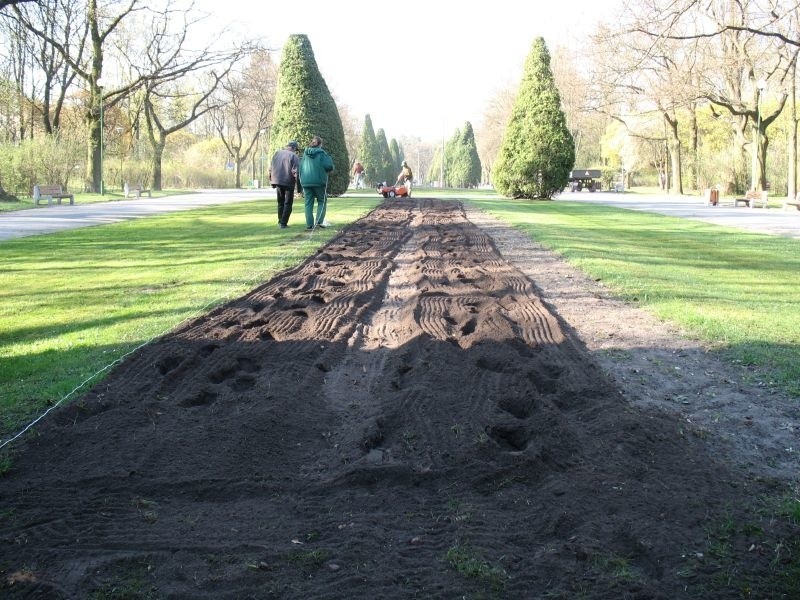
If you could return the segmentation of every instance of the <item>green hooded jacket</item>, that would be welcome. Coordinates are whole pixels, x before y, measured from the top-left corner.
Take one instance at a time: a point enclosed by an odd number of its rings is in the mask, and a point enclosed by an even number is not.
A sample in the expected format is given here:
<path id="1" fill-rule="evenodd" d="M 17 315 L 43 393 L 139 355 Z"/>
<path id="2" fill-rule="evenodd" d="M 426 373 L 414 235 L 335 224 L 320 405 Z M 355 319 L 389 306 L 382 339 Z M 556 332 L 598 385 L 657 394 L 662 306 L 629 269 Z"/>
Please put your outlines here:
<path id="1" fill-rule="evenodd" d="M 302 186 L 323 186 L 327 185 L 328 175 L 334 168 L 332 159 L 328 153 L 320 147 L 307 147 L 304 152 L 300 162 L 299 176 Z"/>

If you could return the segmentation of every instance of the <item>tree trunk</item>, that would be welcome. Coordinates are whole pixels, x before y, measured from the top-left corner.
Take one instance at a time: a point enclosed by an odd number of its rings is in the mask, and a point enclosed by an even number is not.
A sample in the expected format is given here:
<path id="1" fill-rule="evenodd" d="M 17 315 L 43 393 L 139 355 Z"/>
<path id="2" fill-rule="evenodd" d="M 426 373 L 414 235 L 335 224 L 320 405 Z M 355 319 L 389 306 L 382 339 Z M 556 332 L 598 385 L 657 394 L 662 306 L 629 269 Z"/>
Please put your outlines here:
<path id="1" fill-rule="evenodd" d="M 758 137 L 758 143 L 757 152 L 758 156 L 757 165 L 757 178 L 754 189 L 758 191 L 767 189 L 766 170 L 766 159 L 769 141 L 765 131 L 761 131 L 761 133 Z M 762 125 L 761 130 L 765 129 L 762 120 Z"/>
<path id="2" fill-rule="evenodd" d="M 104 57 L 103 52 L 103 38 L 98 26 L 99 22 L 97 6 L 97 0 L 88 0 L 87 12 L 91 39 L 91 69 L 89 78 L 90 96 L 90 108 L 87 114 L 89 134 L 87 169 L 87 181 L 92 192 L 103 192 L 103 117 L 104 105 L 103 88 L 99 82 L 102 78 Z"/>
<path id="3" fill-rule="evenodd" d="M 733 192 L 738 194 L 743 193 L 748 189 L 749 183 L 745 181 L 748 171 L 747 167 L 748 156 L 747 149 L 748 145 L 745 132 L 746 122 L 746 118 L 743 118 L 733 120 L 734 131 L 733 146 L 731 155 L 734 157 L 735 163 L 729 166 L 730 182 L 733 188 Z"/>
<path id="4" fill-rule="evenodd" d="M 241 189 L 241 167 L 243 162 L 243 158 L 237 155 L 234 160 L 235 168 L 235 189 Z"/>
<path id="5" fill-rule="evenodd" d="M 153 149 L 152 168 L 152 181 L 151 185 L 153 190 L 158 191 L 162 191 L 162 168 L 163 154 L 165 147 L 165 136 L 161 135 L 159 141 L 152 144 Z"/>
<path id="6" fill-rule="evenodd" d="M 787 197 L 791 202 L 795 199 L 797 191 L 797 146 L 798 128 L 796 98 L 796 60 L 793 69 L 793 74 L 791 80 L 791 122 L 788 145 L 788 159 L 787 180 L 788 186 Z"/>
<path id="7" fill-rule="evenodd" d="M 696 105 L 691 105 L 691 112 L 689 117 L 690 123 L 690 140 L 689 145 L 691 154 L 690 161 L 689 183 L 692 189 L 696 190 L 700 188 L 699 177 L 699 130 L 697 118 Z"/>
<path id="8" fill-rule="evenodd" d="M 90 192 L 101 193 L 103 155 L 102 110 L 103 101 L 101 88 L 96 87 L 90 92 L 91 105 L 86 114 L 89 137 L 87 148 L 88 152 L 87 161 L 86 186 Z"/>
<path id="9" fill-rule="evenodd" d="M 670 118 L 668 114 L 664 116 L 668 125 L 669 135 L 668 143 L 670 152 L 672 176 L 672 184 L 670 187 L 670 193 L 681 195 L 683 194 L 682 179 L 682 172 L 680 142 L 678 128 L 678 122 L 677 118 Z"/>

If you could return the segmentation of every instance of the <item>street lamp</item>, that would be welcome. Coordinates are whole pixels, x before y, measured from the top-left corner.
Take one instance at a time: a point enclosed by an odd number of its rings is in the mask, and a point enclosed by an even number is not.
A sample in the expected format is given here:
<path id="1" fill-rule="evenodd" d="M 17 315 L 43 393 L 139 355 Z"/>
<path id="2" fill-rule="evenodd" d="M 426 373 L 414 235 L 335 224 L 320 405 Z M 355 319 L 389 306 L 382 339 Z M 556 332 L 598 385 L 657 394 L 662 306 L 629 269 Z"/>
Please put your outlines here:
<path id="1" fill-rule="evenodd" d="M 260 137 L 268 130 L 265 128 L 260 130 L 259 134 L 260 164 L 260 172 L 259 177 L 260 187 L 264 187 L 264 157 L 265 159 L 263 142 Z"/>
<path id="2" fill-rule="evenodd" d="M 757 187 L 760 182 L 760 154 L 759 150 L 760 142 L 760 129 L 761 117 L 760 104 L 762 95 L 767 86 L 766 81 L 762 79 L 756 82 L 757 95 L 756 108 L 756 128 L 754 138 L 752 172 L 751 176 L 752 190 L 756 191 Z"/>
<path id="3" fill-rule="evenodd" d="M 441 152 L 440 175 L 440 188 L 444 188 L 444 172 L 445 150 L 445 123 L 443 117 L 442 122 L 442 141 Z"/>

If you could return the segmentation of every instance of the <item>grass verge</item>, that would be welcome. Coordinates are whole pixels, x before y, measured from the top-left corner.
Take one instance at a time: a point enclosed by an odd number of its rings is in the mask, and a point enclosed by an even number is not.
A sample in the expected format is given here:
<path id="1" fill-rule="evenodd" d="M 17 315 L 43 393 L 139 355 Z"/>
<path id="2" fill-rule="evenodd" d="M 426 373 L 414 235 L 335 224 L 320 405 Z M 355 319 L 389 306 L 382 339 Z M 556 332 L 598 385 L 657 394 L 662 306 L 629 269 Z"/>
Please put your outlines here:
<path id="1" fill-rule="evenodd" d="M 120 190 L 111 190 L 102 195 L 95 193 L 75 193 L 75 204 L 89 204 L 101 202 L 109 202 L 125 200 L 135 200 L 135 197 L 125 198 L 124 193 Z M 16 200 L 0 200 L 0 213 L 37 208 L 47 207 L 48 205 L 46 201 L 41 202 L 38 206 L 34 204 L 34 199 L 30 196 L 21 197 Z M 193 193 L 191 190 L 163 190 L 152 192 L 152 197 L 157 198 L 167 196 L 183 195 Z M 69 205 L 69 199 L 62 199 L 62 205 Z M 54 201 L 54 206 L 57 206 L 56 201 Z M 265 194 L 269 193 L 265 189 Z"/>
<path id="2" fill-rule="evenodd" d="M 734 362 L 761 367 L 771 374 L 771 380 L 762 383 L 776 385 L 793 396 L 800 397 L 800 312 L 797 307 L 800 290 L 800 240 L 743 231 L 686 219 L 592 204 L 566 201 L 542 202 L 473 197 L 467 201 L 521 230 L 594 278 L 600 280 L 616 294 L 647 309 L 660 318 L 676 323 L 689 335 L 710 343 Z"/>
<path id="3" fill-rule="evenodd" d="M 297 212 L 289 229 L 278 229 L 273 198 L 268 200 L 227 205 L 2 242 L 0 266 L 0 434 L 9 433 L 132 349 L 169 330 L 185 320 L 244 293 L 273 276 L 276 272 L 297 264 L 336 234 L 336 227 L 306 233 L 301 212 Z M 381 199 L 374 195 L 368 198 L 331 198 L 327 218 L 337 226 L 352 222 L 377 204 Z"/>

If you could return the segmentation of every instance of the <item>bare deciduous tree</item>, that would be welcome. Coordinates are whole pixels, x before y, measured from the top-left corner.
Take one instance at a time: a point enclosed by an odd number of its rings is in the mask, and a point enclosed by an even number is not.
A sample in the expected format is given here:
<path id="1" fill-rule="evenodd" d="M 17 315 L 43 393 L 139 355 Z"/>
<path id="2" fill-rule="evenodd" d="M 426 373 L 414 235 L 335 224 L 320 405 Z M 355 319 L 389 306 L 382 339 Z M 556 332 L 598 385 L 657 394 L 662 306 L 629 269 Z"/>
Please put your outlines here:
<path id="1" fill-rule="evenodd" d="M 504 132 L 510 118 L 511 113 L 517 94 L 516 86 L 509 86 L 498 90 L 490 100 L 483 112 L 483 118 L 476 131 L 476 138 L 478 146 L 478 150 L 483 172 L 482 179 L 486 182 L 491 182 L 492 167 L 502 145 Z"/>
<path id="2" fill-rule="evenodd" d="M 183 129 L 206 113 L 217 108 L 216 104 L 209 102 L 209 98 L 217 89 L 223 77 L 229 73 L 227 68 L 221 75 L 211 72 L 204 91 L 198 92 L 182 90 L 177 86 L 155 85 L 146 89 L 144 103 L 144 109 L 147 137 L 153 150 L 151 176 L 153 190 L 162 190 L 162 169 L 163 155 L 168 136 Z M 179 111 L 171 110 L 178 101 L 184 105 L 184 109 Z"/>
<path id="3" fill-rule="evenodd" d="M 648 0 L 633 10 L 647 10 L 648 18 L 642 18 L 631 31 L 643 35 L 655 44 L 662 40 L 697 43 L 702 59 L 703 72 L 698 84 L 701 96 L 729 114 L 735 131 L 735 142 L 740 166 L 738 173 L 746 173 L 747 143 L 754 150 L 749 153 L 754 157 L 750 179 L 754 189 L 764 189 L 766 184 L 765 167 L 769 141 L 768 128 L 779 116 L 789 95 L 790 81 L 800 44 L 800 33 L 797 27 L 797 4 L 773 0 Z M 760 82 L 765 82 L 770 94 L 777 101 L 766 108 L 760 102 L 764 85 Z M 748 141 L 747 130 L 752 130 L 752 138 Z"/>
<path id="4" fill-rule="evenodd" d="M 112 3 L 100 3 L 96 0 L 85 0 L 85 25 L 89 33 L 87 51 L 79 54 L 73 46 L 56 39 L 34 19 L 28 6 L 13 6 L 14 13 L 26 28 L 52 46 L 88 88 L 87 107 L 85 115 L 88 131 L 87 188 L 98 192 L 102 185 L 102 142 L 101 119 L 104 110 L 115 105 L 134 92 L 153 82 L 169 81 L 189 72 L 199 71 L 219 63 L 222 52 L 211 51 L 216 40 L 212 40 L 200 50 L 189 52 L 185 43 L 191 27 L 204 17 L 194 11 L 193 1 L 178 7 L 175 2 L 165 1 L 157 3 L 134 0 Z M 129 62 L 128 77 L 121 79 L 122 68 L 117 70 L 113 86 L 104 77 L 105 62 L 109 57 Z M 114 51 L 124 46 L 123 41 L 137 40 L 145 45 L 136 52 Z M 126 36 L 123 24 L 135 20 L 139 27 L 132 27 L 133 36 Z M 149 17 L 144 27 L 134 18 L 141 14 Z M 146 36 L 137 35 L 137 31 L 148 31 Z"/>
<path id="5" fill-rule="evenodd" d="M 551 65 L 562 102 L 562 108 L 565 114 L 569 128 L 575 142 L 576 156 L 576 167 L 592 167 L 600 164 L 600 140 L 608 117 L 594 110 L 590 88 L 594 85 L 593 76 L 595 62 L 591 55 L 578 56 L 563 47 L 558 47 L 554 50 Z"/>
<path id="6" fill-rule="evenodd" d="M 149 24 L 157 33 L 154 37 L 154 42 L 148 45 L 145 55 L 147 60 L 143 69 L 144 73 L 161 73 L 160 77 L 147 79 L 143 87 L 143 107 L 147 137 L 153 151 L 151 175 L 151 187 L 156 190 L 162 189 L 162 162 L 168 136 L 183 129 L 210 111 L 220 108 L 218 103 L 210 99 L 238 61 L 255 51 L 248 41 L 238 48 L 216 51 L 205 47 L 201 52 L 189 53 L 185 48 L 188 23 L 177 36 L 169 34 L 168 22 L 162 19 Z M 160 67 L 165 63 L 183 67 L 170 69 L 169 74 Z"/>
<path id="7" fill-rule="evenodd" d="M 261 136 L 269 128 L 274 104 L 277 76 L 277 68 L 268 52 L 260 51 L 252 54 L 250 63 L 242 74 L 228 73 L 221 81 L 213 102 L 219 107 L 210 113 L 214 122 L 215 127 L 233 162 L 235 173 L 235 186 L 240 189 L 242 168 L 251 156 Z"/>
<path id="8" fill-rule="evenodd" d="M 0 0 L 0 10 L 1 10 L 6 7 L 18 4 L 20 4 L 28 2 L 32 2 L 35 0 Z"/>

